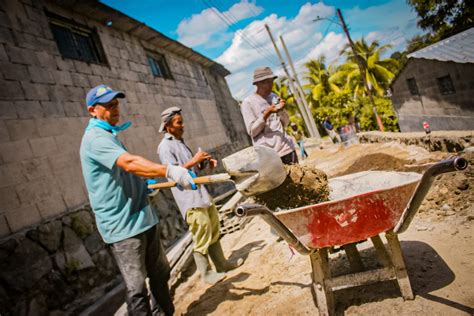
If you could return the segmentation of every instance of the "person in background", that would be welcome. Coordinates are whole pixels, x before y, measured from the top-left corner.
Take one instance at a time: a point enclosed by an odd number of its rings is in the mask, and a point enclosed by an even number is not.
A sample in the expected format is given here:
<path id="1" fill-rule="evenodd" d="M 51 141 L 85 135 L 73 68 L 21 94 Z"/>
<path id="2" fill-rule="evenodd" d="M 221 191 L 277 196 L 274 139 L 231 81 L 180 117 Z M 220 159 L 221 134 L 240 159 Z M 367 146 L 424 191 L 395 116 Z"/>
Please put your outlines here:
<path id="1" fill-rule="evenodd" d="M 304 159 L 307 157 L 308 157 L 308 155 L 304 147 L 304 137 L 302 132 L 301 131 L 300 132 L 296 123 L 292 122 L 290 125 L 290 126 L 292 130 L 292 135 L 297 143 L 300 149 L 301 158 Z"/>
<path id="2" fill-rule="evenodd" d="M 323 124 L 323 126 L 328 134 L 330 138 L 333 143 L 339 142 L 340 144 L 341 140 L 340 137 L 336 131 L 335 130 L 332 124 L 331 124 L 329 116 L 327 116 L 324 121 Z"/>
<path id="3" fill-rule="evenodd" d="M 218 212 L 214 203 L 204 185 L 199 185 L 197 190 L 189 191 L 176 187 L 171 189 L 176 202 L 186 222 L 193 237 L 194 245 L 193 258 L 204 282 L 212 285 L 225 278 L 225 272 L 236 268 L 243 264 L 243 259 L 239 258 L 235 261 L 226 260 L 220 242 L 220 228 Z M 200 150 L 194 155 L 183 139 L 184 130 L 184 123 L 181 109 L 177 107 L 171 107 L 164 110 L 161 115 L 161 125 L 158 131 L 166 133 L 160 143 L 157 152 L 162 163 L 172 165 L 181 166 L 197 174 L 206 167 L 216 168 L 217 162 L 209 153 Z M 216 272 L 210 268 L 208 257 L 210 257 L 216 268 Z"/>
<path id="4" fill-rule="evenodd" d="M 90 201 L 95 217 L 98 230 L 104 241 L 110 246 L 127 288 L 126 297 L 127 307 L 129 315 L 151 315 L 161 311 L 170 316 L 175 312 L 168 286 L 170 267 L 159 236 L 157 215 L 148 202 L 146 185 L 143 178 L 166 177 L 175 181 L 185 189 L 191 188 L 194 183 L 187 169 L 179 166 L 171 165 L 166 166 L 148 160 L 140 156 L 131 154 L 117 137 L 117 134 L 131 126 L 130 121 L 119 126 L 119 98 L 125 98 L 124 92 L 116 91 L 105 85 L 99 85 L 89 91 L 86 97 L 87 109 L 91 118 L 83 136 L 80 148 L 80 155 L 82 170 Z M 151 307 L 145 280 L 148 276 L 152 302 Z"/>
<path id="5" fill-rule="evenodd" d="M 278 152 L 281 159 L 284 164 L 294 164 L 298 163 L 298 158 L 295 149 L 295 145 L 291 138 L 285 131 L 290 122 L 288 114 L 284 108 L 286 103 L 278 97 L 279 96 L 272 92 L 273 82 L 277 77 L 268 66 L 255 69 L 253 77 L 253 84 L 257 87 L 256 92 L 244 99 L 241 109 L 247 132 L 250 136 L 254 145 L 259 145 L 271 148 Z"/>

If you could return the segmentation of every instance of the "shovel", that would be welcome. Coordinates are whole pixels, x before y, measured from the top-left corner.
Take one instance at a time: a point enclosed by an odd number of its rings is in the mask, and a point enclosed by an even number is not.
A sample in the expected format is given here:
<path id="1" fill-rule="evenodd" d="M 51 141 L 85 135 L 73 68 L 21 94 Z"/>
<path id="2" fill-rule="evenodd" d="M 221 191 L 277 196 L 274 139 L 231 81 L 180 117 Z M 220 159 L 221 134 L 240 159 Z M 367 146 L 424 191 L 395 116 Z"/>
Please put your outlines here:
<path id="1" fill-rule="evenodd" d="M 269 191 L 277 187 L 284 182 L 287 175 L 280 158 L 276 151 L 267 147 L 259 146 L 252 146 L 226 157 L 222 160 L 224 169 L 228 172 L 219 174 L 197 177 L 193 179 L 196 184 L 210 184 L 230 181 L 235 183 L 236 189 L 245 196 L 251 196 Z M 167 182 L 149 185 L 148 189 L 155 189 L 170 188 L 176 186 L 176 182 Z"/>

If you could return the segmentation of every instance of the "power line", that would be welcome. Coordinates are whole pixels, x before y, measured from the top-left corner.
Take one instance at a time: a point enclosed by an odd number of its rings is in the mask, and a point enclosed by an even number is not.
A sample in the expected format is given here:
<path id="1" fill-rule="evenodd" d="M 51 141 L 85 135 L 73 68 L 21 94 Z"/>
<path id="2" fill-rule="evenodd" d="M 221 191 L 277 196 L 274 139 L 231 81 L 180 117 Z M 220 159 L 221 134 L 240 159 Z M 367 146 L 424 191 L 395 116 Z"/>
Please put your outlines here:
<path id="1" fill-rule="evenodd" d="M 239 35 L 240 33 L 241 38 L 250 46 L 255 49 L 257 53 L 258 53 L 267 60 L 273 65 L 278 65 L 275 61 L 271 59 L 263 49 L 257 46 L 256 45 L 250 38 L 248 38 L 244 32 L 240 30 L 236 30 L 233 26 L 236 22 L 237 21 L 232 22 L 232 17 L 235 19 L 232 14 L 228 14 L 231 17 L 226 17 L 227 14 L 223 14 L 217 10 L 215 4 L 210 0 L 209 1 L 203 0 L 206 5 L 227 25 Z M 220 8 L 217 9 L 221 10 Z"/>
<path id="2" fill-rule="evenodd" d="M 213 10 L 218 16 L 222 16 L 223 19 L 224 17 L 224 22 L 238 34 L 240 33 L 241 37 L 255 49 L 263 56 L 273 64 L 275 64 L 272 60 L 267 57 L 270 55 L 266 55 L 266 52 L 261 48 L 251 39 L 244 32 L 240 30 L 237 30 L 232 26 L 238 22 L 234 15 L 233 15 L 228 9 L 226 14 L 223 13 L 223 9 L 211 1 L 213 0 L 208 0 L 213 6 Z M 219 11 L 216 10 L 217 7 Z"/>

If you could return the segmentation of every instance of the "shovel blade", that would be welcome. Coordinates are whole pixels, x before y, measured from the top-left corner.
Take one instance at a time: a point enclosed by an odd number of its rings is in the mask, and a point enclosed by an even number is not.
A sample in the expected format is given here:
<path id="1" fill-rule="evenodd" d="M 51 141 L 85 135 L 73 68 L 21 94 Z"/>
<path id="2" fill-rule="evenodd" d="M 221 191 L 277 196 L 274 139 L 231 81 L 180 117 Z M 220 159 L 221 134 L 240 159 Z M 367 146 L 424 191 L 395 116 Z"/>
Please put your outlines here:
<path id="1" fill-rule="evenodd" d="M 237 190 L 246 196 L 251 196 L 269 191 L 277 187 L 283 183 L 287 175 L 278 153 L 272 149 L 261 146 L 254 146 L 242 150 L 223 159 L 223 165 L 226 170 L 234 179 Z"/>

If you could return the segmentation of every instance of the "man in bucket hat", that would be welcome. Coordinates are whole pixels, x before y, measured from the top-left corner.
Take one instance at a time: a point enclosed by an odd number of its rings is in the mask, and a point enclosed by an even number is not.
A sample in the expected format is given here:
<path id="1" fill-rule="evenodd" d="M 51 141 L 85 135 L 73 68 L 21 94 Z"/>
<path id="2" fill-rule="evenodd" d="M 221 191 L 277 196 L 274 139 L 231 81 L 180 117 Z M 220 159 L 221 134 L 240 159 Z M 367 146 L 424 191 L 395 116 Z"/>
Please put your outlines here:
<path id="1" fill-rule="evenodd" d="M 243 258 L 233 261 L 225 259 L 219 239 L 220 235 L 219 215 L 215 205 L 203 184 L 197 190 L 187 191 L 180 188 L 172 188 L 172 193 L 179 208 L 188 226 L 194 241 L 193 256 L 198 270 L 204 282 L 212 285 L 225 278 L 225 272 L 238 267 L 243 263 Z M 194 155 L 183 139 L 184 129 L 184 123 L 181 109 L 177 107 L 169 107 L 162 112 L 159 132 L 165 132 L 164 138 L 160 143 L 157 150 L 161 162 L 165 164 L 180 165 L 191 170 L 196 174 L 207 166 L 213 168 L 217 167 L 217 160 L 213 159 L 207 152 L 200 150 Z M 210 267 L 208 257 L 213 261 L 217 271 L 213 271 Z"/>
<path id="2" fill-rule="evenodd" d="M 284 131 L 290 122 L 288 114 L 284 108 L 285 102 L 278 97 L 279 96 L 272 92 L 273 82 L 277 77 L 268 66 L 255 69 L 253 77 L 253 84 L 257 87 L 256 92 L 246 98 L 241 105 L 241 110 L 247 131 L 255 145 L 262 145 L 273 149 L 278 152 L 281 159 L 284 164 L 294 164 L 298 162 L 294 143 L 289 135 Z"/>
<path id="3" fill-rule="evenodd" d="M 188 190 L 194 183 L 186 168 L 172 165 L 167 166 L 155 163 L 140 156 L 131 154 L 117 138 L 117 134 L 131 126 L 130 121 L 119 126 L 119 98 L 126 98 L 124 93 L 103 85 L 99 85 L 88 92 L 86 99 L 87 109 L 91 117 L 81 142 L 80 153 L 83 174 L 99 232 L 106 243 L 110 246 L 127 287 L 127 307 L 129 315 L 150 315 L 161 310 L 167 315 L 174 314 L 174 306 L 169 291 L 168 284 L 170 269 L 164 250 L 161 244 L 157 227 L 158 219 L 157 215 L 149 206 L 147 196 L 147 188 L 143 177 L 168 177 Z M 146 277 L 148 277 L 153 306 L 150 307 L 149 299 L 145 282 Z"/>

